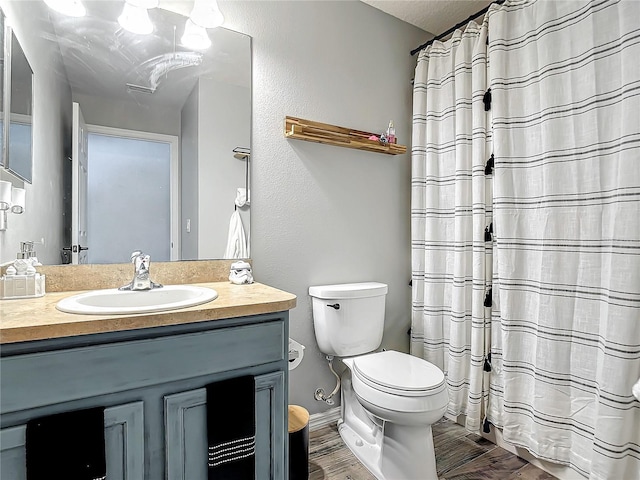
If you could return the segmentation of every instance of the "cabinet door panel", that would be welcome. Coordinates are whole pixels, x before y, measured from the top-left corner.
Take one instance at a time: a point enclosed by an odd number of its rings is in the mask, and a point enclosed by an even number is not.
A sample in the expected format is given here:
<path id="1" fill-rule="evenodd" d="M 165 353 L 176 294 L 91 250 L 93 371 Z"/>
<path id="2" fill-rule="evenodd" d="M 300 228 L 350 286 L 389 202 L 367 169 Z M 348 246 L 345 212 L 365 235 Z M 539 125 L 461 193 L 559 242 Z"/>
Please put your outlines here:
<path id="1" fill-rule="evenodd" d="M 107 472 L 107 478 L 123 480 L 144 480 L 144 468 L 143 464 L 144 456 L 143 402 L 137 402 L 128 404 L 106 408 L 104 415 L 105 441 L 105 449 Z M 26 425 L 0 430 L 0 479 L 19 480 L 26 480 Z"/>
<path id="2" fill-rule="evenodd" d="M 285 450 L 289 433 L 285 426 L 286 422 L 286 406 L 284 386 L 285 372 L 279 371 L 255 377 L 256 379 L 256 479 L 288 479 L 288 470 L 285 465 Z"/>
<path id="3" fill-rule="evenodd" d="M 105 439 L 107 478 L 111 479 L 134 480 L 143 480 L 144 476 L 144 417 L 143 402 L 135 402 L 105 409 Z"/>
<path id="4" fill-rule="evenodd" d="M 167 480 L 207 480 L 207 454 L 208 450 L 207 439 L 206 412 L 206 388 L 201 388 L 195 390 L 164 396 L 165 410 L 165 439 Z"/>
<path id="5" fill-rule="evenodd" d="M 200 389 L 164 396 L 165 410 L 166 459 L 167 480 L 207 480 L 207 433 L 206 388 Z M 284 407 L 284 371 L 256 376 L 256 478 L 261 480 L 270 479 L 284 479 L 286 474 L 285 464 Z"/>
<path id="6" fill-rule="evenodd" d="M 22 480 L 26 479 L 26 453 L 25 449 L 26 435 L 26 426 L 22 425 L 17 427 L 8 428 L 0 430 L 0 479 Z"/>

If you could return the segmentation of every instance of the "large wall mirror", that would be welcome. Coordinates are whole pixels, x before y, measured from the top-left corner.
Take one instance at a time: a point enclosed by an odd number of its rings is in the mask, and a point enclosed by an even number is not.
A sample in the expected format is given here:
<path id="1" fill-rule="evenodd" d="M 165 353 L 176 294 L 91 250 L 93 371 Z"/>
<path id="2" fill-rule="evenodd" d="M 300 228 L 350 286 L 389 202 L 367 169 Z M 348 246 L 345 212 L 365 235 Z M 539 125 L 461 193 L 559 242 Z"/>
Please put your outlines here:
<path id="1" fill-rule="evenodd" d="M 236 258 L 249 257 L 250 217 L 251 67 L 251 37 L 221 27 L 205 29 L 211 44 L 208 48 L 189 48 L 183 44 L 183 36 L 193 1 L 160 1 L 159 6 L 147 11 L 152 33 L 133 33 L 118 23 L 126 4 L 124 0 L 84 0 L 85 16 L 69 16 L 49 8 L 42 0 L 5 0 L 17 18 L 10 18 L 29 59 L 29 46 L 46 44 L 46 50 L 62 58 L 57 72 L 44 72 L 33 64 L 36 83 L 47 74 L 64 81 L 70 94 L 61 122 L 68 147 L 65 177 L 67 211 L 61 221 L 70 239 L 61 253 L 60 263 L 128 263 L 131 251 L 140 249 L 151 255 L 152 261 Z M 243 226 L 247 251 L 229 251 L 229 232 L 236 219 Z M 36 96 L 33 108 L 37 119 L 45 117 L 52 100 Z M 35 136 L 34 149 L 43 140 Z M 33 188 L 38 188 L 38 179 L 34 179 Z"/>

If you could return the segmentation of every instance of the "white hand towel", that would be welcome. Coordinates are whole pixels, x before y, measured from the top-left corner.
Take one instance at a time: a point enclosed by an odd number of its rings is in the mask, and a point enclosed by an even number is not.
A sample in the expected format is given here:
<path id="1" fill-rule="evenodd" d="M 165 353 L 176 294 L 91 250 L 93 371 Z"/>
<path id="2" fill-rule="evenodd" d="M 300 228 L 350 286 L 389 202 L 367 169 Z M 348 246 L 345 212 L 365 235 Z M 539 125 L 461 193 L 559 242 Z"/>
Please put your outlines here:
<path id="1" fill-rule="evenodd" d="M 239 211 L 235 210 L 232 215 L 230 220 L 227 246 L 225 252 L 224 258 L 230 259 L 237 258 L 248 258 L 248 252 L 245 232 L 243 226 Z"/>

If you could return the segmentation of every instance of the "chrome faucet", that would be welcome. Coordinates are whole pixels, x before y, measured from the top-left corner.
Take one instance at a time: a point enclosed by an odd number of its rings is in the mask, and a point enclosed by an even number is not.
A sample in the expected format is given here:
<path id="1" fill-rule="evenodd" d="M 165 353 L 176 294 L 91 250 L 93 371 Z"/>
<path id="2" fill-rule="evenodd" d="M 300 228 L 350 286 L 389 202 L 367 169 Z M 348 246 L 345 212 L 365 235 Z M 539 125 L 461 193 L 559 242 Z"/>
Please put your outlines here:
<path id="1" fill-rule="evenodd" d="M 134 251 L 131 255 L 131 261 L 135 267 L 133 280 L 130 283 L 119 288 L 119 290 L 129 290 L 134 291 L 145 290 L 149 290 L 162 287 L 163 286 L 150 280 L 149 272 L 150 260 L 150 256 L 139 251 Z"/>

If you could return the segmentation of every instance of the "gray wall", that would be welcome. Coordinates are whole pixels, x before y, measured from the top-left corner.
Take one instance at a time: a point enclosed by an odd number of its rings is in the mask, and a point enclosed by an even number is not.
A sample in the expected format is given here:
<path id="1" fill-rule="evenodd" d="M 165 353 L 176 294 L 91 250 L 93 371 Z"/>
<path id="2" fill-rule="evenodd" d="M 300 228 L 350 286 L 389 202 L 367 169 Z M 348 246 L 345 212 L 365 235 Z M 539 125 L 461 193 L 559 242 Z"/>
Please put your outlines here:
<path id="1" fill-rule="evenodd" d="M 248 126 L 251 108 L 251 96 L 246 87 L 235 86 L 209 79 L 200 79 L 199 142 L 199 176 L 200 180 L 199 201 L 199 258 L 223 258 L 227 243 L 229 222 L 234 209 L 237 188 L 245 186 L 245 161 L 234 158 L 233 149 L 237 147 L 250 147 L 250 130 Z M 250 235 L 249 206 L 239 209 L 246 235 Z"/>
<path id="2" fill-rule="evenodd" d="M 75 93 L 72 101 L 79 103 L 86 123 L 90 124 L 136 131 L 142 131 L 177 136 L 180 132 L 180 112 L 174 108 L 152 107 L 129 101 L 120 101 L 112 99 L 107 99 L 89 95 Z"/>
<path id="3" fill-rule="evenodd" d="M 63 225 L 64 201 L 63 174 L 66 156 L 69 152 L 71 124 L 71 94 L 61 61 L 60 51 L 45 39 L 52 33 L 51 25 L 39 19 L 48 17 L 34 10 L 40 7 L 45 8 L 44 4 L 35 5 L 30 2 L 0 2 L 3 10 L 12 23 L 17 37 L 34 72 L 34 97 L 39 99 L 33 115 L 33 136 L 39 139 L 34 145 L 34 159 L 33 184 L 25 184 L 26 194 L 26 209 L 22 215 L 9 214 L 8 230 L 0 233 L 0 264 L 15 259 L 21 241 L 31 240 L 38 241 L 45 240 L 45 245 L 35 245 L 41 263 L 60 264 L 60 250 L 65 242 Z M 43 32 L 38 38 L 24 36 L 25 29 Z M 67 136 L 69 140 L 65 146 L 64 140 Z M 7 176 L 3 171 L 2 180 Z"/>
<path id="4" fill-rule="evenodd" d="M 245 185 L 245 162 L 234 158 L 233 149 L 238 146 L 250 146 L 250 130 L 246 128 L 251 109 L 250 98 L 246 88 L 219 82 L 212 79 L 200 78 L 182 108 L 181 173 L 182 194 L 181 203 L 182 218 L 181 233 L 182 259 L 213 258 L 223 258 L 227 242 L 229 221 L 233 211 L 237 188 Z M 240 209 L 246 235 L 250 232 L 249 206 Z M 186 219 L 190 219 L 190 232 L 186 231 Z"/>
<path id="5" fill-rule="evenodd" d="M 290 402 L 305 406 L 312 414 L 330 408 L 314 400 L 313 393 L 318 386 L 330 391 L 336 385 L 315 342 L 308 288 L 312 285 L 373 280 L 389 284 L 383 346 L 407 351 L 410 312 L 410 155 L 392 156 L 284 139 L 284 116 L 290 115 L 368 131 L 384 132 L 390 119 L 394 120 L 399 143 L 410 144 L 412 104 L 411 82 L 416 61 L 408 52 L 424 41 L 428 34 L 358 1 L 240 2 L 220 1 L 227 27 L 251 35 L 253 52 L 252 219 L 252 254 L 255 277 L 259 281 L 298 295 L 298 305 L 290 314 L 290 336 L 306 345 L 304 362 L 290 375 Z"/>

